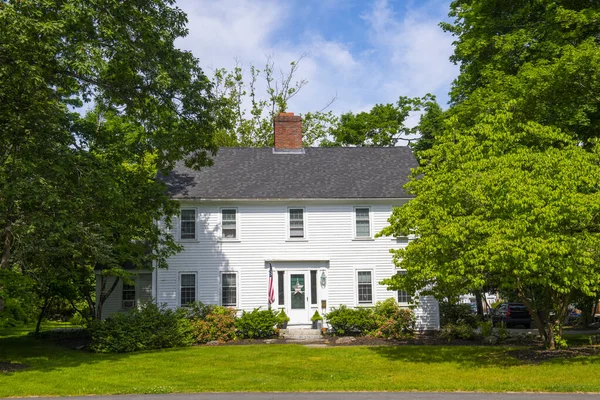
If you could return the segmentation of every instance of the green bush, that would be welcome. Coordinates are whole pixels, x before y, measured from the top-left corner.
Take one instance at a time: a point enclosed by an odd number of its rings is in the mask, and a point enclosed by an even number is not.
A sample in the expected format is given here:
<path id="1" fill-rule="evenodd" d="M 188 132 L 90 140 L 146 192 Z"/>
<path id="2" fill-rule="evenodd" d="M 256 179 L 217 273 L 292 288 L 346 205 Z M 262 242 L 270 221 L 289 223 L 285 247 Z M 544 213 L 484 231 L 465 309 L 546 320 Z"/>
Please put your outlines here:
<path id="1" fill-rule="evenodd" d="M 475 335 L 475 330 L 471 325 L 464 323 L 448 323 L 441 328 L 439 336 L 440 338 L 449 340 L 452 339 L 459 339 L 470 340 L 474 339 Z"/>
<path id="2" fill-rule="evenodd" d="M 473 328 L 477 326 L 479 319 L 477 315 L 472 313 L 471 305 L 467 304 L 457 304 L 444 301 L 439 302 L 440 312 L 440 322 L 442 327 L 448 324 L 460 325 L 465 324 Z"/>
<path id="3" fill-rule="evenodd" d="M 191 345 L 194 341 L 191 322 L 187 317 L 186 309 L 170 310 L 150 302 L 143 305 L 138 309 L 134 309 L 128 313 L 116 314 L 103 321 L 95 321 L 90 325 L 91 338 L 90 351 L 102 353 L 121 353 L 152 349 L 167 348 Z"/>
<path id="4" fill-rule="evenodd" d="M 374 314 L 378 327 L 375 331 L 370 333 L 370 336 L 397 339 L 405 339 L 414 336 L 416 322 L 416 318 L 412 310 L 400 307 L 394 298 L 389 298 L 384 301 L 377 303 L 374 308 Z"/>
<path id="5" fill-rule="evenodd" d="M 491 321 L 484 321 L 486 322 L 481 322 L 478 324 L 480 328 L 481 332 L 481 336 L 484 338 L 491 336 L 493 333 L 493 326 Z"/>
<path id="6" fill-rule="evenodd" d="M 214 306 L 210 307 L 204 306 L 203 312 L 197 314 L 203 317 L 192 320 L 193 333 L 196 343 L 205 343 L 216 340 L 222 342 L 227 342 L 236 338 L 236 310 L 220 306 Z"/>
<path id="7" fill-rule="evenodd" d="M 18 300 L 10 298 L 6 298 L 5 301 L 4 310 L 0 314 L 0 328 L 7 327 L 13 327 L 18 326 L 32 322 L 36 320 L 35 314 L 33 310 L 29 310 L 23 307 Z"/>
<path id="8" fill-rule="evenodd" d="M 271 310 L 261 310 L 257 308 L 250 312 L 243 311 L 241 317 L 237 319 L 236 324 L 237 332 L 238 336 L 246 338 L 266 338 L 275 336 L 277 332 L 275 327 L 280 321 L 277 313 Z"/>
<path id="9" fill-rule="evenodd" d="M 279 313 L 277 315 L 278 320 L 277 327 L 278 328 L 282 329 L 285 328 L 290 320 L 289 316 L 285 313 L 284 309 L 281 309 Z"/>
<path id="10" fill-rule="evenodd" d="M 351 309 L 343 305 L 338 308 L 333 308 L 330 312 L 325 315 L 335 335 L 365 335 L 377 329 L 378 325 L 372 308 L 361 308 Z"/>

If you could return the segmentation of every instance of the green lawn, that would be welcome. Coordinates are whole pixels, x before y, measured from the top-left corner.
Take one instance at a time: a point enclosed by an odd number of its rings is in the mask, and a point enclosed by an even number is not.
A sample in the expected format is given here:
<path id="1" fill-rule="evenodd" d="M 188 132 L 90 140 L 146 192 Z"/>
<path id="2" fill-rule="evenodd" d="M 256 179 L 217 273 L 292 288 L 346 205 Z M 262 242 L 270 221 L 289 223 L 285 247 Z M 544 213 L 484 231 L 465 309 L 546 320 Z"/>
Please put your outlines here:
<path id="1" fill-rule="evenodd" d="M 0 397 L 17 396 L 149 393 L 221 391 L 357 391 L 361 390 L 394 391 L 428 390 L 443 391 L 600 391 L 600 356 L 551 361 L 536 365 L 525 364 L 504 354 L 507 348 L 474 346 L 425 346 L 309 348 L 299 345 L 271 345 L 198 347 L 119 355 L 100 355 L 65 349 L 44 341 L 14 334 L 23 332 L 12 331 L 10 336 L 0 334 L 0 360 L 29 364 L 30 368 L 17 372 L 0 374 Z"/>

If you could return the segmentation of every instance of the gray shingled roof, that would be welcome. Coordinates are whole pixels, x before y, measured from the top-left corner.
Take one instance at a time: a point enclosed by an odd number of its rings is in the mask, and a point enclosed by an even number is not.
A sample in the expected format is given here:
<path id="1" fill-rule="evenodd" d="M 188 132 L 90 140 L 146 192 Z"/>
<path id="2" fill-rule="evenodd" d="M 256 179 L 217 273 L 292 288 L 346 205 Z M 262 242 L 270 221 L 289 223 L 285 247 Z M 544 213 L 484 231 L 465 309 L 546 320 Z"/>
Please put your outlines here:
<path id="1" fill-rule="evenodd" d="M 285 153 L 274 153 L 272 148 L 221 148 L 214 160 L 214 165 L 198 171 L 187 168 L 179 163 L 169 176 L 164 178 L 174 199 L 314 199 L 399 198 L 413 197 L 404 192 L 403 186 L 408 180 L 410 169 L 418 165 L 409 147 L 397 147 L 381 148 L 365 147 L 339 148 L 305 148 L 303 154 Z"/>

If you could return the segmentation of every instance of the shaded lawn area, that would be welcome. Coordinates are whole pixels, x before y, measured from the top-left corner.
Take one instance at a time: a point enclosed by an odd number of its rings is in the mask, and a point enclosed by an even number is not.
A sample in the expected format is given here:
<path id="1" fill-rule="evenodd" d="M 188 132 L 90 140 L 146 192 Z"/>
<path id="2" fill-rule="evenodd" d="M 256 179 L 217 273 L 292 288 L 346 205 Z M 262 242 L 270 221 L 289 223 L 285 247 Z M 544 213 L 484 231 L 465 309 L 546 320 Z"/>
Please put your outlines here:
<path id="1" fill-rule="evenodd" d="M 50 342 L 26 336 L 0 336 L 0 362 L 24 363 L 30 366 L 26 369 L 0 374 L 0 397 L 15 396 L 63 395 L 231 391 L 417 391 L 600 391 L 600 356 L 553 360 L 536 365 L 520 361 L 504 353 L 519 348 L 471 346 L 424 346 L 307 348 L 301 345 L 262 345 L 207 347 L 196 347 L 113 355 L 94 354 L 63 348 Z"/>

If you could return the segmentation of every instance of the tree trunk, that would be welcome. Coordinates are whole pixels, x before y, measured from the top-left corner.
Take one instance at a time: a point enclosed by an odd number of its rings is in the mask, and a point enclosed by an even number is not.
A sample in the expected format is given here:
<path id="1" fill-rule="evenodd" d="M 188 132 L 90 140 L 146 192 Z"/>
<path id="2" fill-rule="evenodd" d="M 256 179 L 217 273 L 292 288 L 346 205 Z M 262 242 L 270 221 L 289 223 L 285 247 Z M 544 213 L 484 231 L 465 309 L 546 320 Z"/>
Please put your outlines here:
<path id="1" fill-rule="evenodd" d="M 115 277 L 115 279 L 109 290 L 105 292 L 106 281 L 104 276 L 101 276 L 101 289 L 98 297 L 96 303 L 96 319 L 100 321 L 102 318 L 102 311 L 103 305 L 106 300 L 112 293 L 116 287 L 119 281 L 120 277 Z"/>
<path id="2" fill-rule="evenodd" d="M 483 297 L 481 292 L 479 291 L 478 290 L 475 294 L 477 310 L 477 315 L 480 315 L 478 316 L 483 317 L 484 313 L 483 302 Z"/>
<path id="3" fill-rule="evenodd" d="M 47 310 L 51 303 L 51 299 L 46 298 L 44 301 L 44 305 L 43 305 L 38 317 L 36 325 L 35 336 L 39 335 L 40 331 L 41 323 L 45 315 Z"/>

